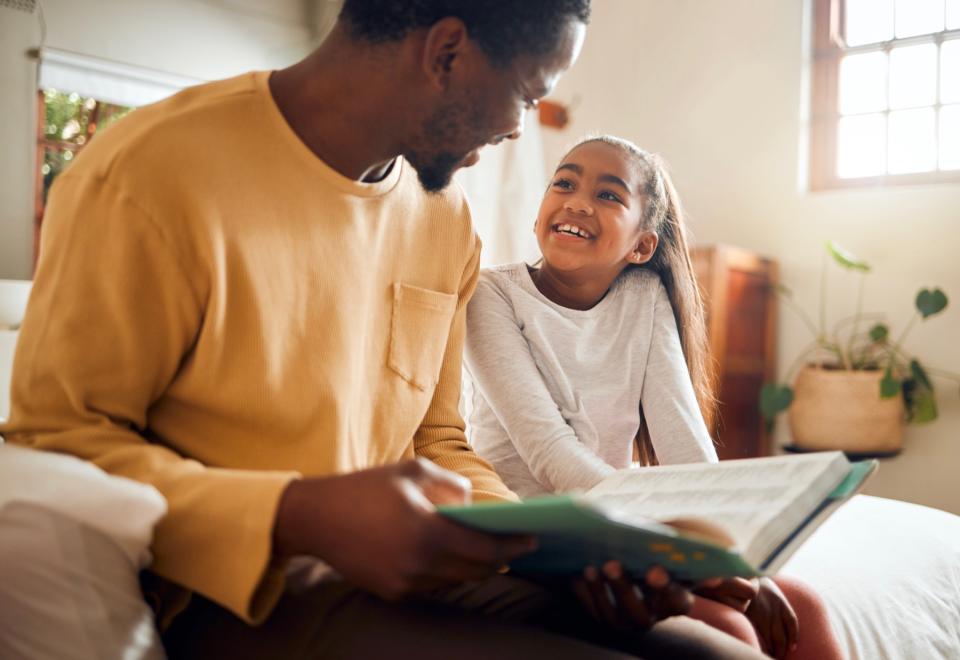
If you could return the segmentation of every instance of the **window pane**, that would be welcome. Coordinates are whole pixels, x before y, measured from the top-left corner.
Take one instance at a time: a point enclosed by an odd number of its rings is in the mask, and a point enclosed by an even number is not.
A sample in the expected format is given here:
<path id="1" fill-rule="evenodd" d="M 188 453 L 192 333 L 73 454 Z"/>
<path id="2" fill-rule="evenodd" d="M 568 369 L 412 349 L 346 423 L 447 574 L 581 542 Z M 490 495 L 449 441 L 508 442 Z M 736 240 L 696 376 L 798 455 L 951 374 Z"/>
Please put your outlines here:
<path id="1" fill-rule="evenodd" d="M 892 49 L 890 53 L 890 108 L 914 107 L 933 104 L 936 99 L 937 48 L 935 44 L 930 43 Z"/>
<path id="2" fill-rule="evenodd" d="M 896 0 L 895 13 L 895 34 L 897 38 L 901 38 L 936 32 L 944 30 L 944 0 Z"/>
<path id="3" fill-rule="evenodd" d="M 853 46 L 890 40 L 893 36 L 893 0 L 847 0 L 844 7 L 845 15 L 845 41 L 848 46 Z"/>
<path id="4" fill-rule="evenodd" d="M 933 170 L 936 166 L 935 117 L 932 107 L 890 113 L 889 126 L 888 171 L 892 174 L 919 172 Z"/>
<path id="5" fill-rule="evenodd" d="M 840 178 L 852 178 L 884 174 L 884 169 L 886 141 L 886 122 L 883 113 L 840 118 L 838 136 L 837 173 Z"/>
<path id="6" fill-rule="evenodd" d="M 951 30 L 960 28 L 960 0 L 946 0 L 946 29 Z"/>
<path id="7" fill-rule="evenodd" d="M 940 169 L 960 169 L 960 105 L 952 105 L 941 108 L 940 113 L 940 129 L 939 133 Z"/>
<path id="8" fill-rule="evenodd" d="M 841 60 L 839 82 L 840 114 L 850 114 L 872 112 L 886 109 L 887 83 L 887 55 L 882 50 L 868 53 L 846 56 Z"/>
<path id="9" fill-rule="evenodd" d="M 47 88 L 43 90 L 44 102 L 44 137 L 46 142 L 41 170 L 44 185 L 43 196 L 44 201 L 53 181 L 71 162 L 89 140 L 103 131 L 114 121 L 129 113 L 133 109 L 98 101 L 94 98 L 83 97 L 76 93 L 65 92 Z"/>
<path id="10" fill-rule="evenodd" d="M 941 78 L 940 103 L 947 103 L 960 102 L 960 38 L 945 42 L 941 45 Z"/>

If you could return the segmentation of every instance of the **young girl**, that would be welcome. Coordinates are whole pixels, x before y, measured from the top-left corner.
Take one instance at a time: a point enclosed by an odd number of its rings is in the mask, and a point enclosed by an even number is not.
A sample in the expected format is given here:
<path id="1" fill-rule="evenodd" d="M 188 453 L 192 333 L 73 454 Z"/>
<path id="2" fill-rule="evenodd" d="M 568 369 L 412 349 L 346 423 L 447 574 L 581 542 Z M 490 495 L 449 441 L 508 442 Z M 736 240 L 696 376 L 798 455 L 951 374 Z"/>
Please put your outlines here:
<path id="1" fill-rule="evenodd" d="M 467 312 L 466 364 L 475 384 L 471 428 L 475 449 L 493 464 L 508 486 L 523 497 L 589 487 L 616 470 L 630 467 L 635 448 L 644 466 L 718 460 L 704 420 L 715 408 L 709 379 L 703 306 L 688 254 L 684 223 L 675 190 L 659 158 L 620 138 L 605 136 L 583 140 L 562 159 L 544 196 L 534 228 L 543 257 L 535 268 L 522 263 L 484 270 Z M 752 582 L 735 578 L 697 598 L 691 614 L 779 657 L 842 658 L 819 597 L 801 585 L 787 580 Z M 798 617 L 803 623 L 803 634 L 798 636 Z"/>

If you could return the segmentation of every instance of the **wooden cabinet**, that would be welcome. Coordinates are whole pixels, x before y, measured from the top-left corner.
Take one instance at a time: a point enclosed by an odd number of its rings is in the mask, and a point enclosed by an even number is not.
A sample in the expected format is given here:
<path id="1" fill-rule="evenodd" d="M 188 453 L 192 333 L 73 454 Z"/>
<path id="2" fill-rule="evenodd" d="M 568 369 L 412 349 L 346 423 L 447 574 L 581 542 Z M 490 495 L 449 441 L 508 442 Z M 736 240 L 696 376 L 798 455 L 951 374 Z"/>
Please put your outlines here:
<path id="1" fill-rule="evenodd" d="M 762 384 L 775 378 L 776 350 L 777 302 L 772 288 L 778 280 L 776 262 L 746 250 L 726 245 L 698 247 L 691 254 L 698 280 L 705 298 L 710 349 L 715 367 L 719 413 L 710 434 L 718 441 L 717 451 L 721 459 L 743 458 L 768 455 L 771 449 L 770 439 L 758 409 L 759 393 Z"/>

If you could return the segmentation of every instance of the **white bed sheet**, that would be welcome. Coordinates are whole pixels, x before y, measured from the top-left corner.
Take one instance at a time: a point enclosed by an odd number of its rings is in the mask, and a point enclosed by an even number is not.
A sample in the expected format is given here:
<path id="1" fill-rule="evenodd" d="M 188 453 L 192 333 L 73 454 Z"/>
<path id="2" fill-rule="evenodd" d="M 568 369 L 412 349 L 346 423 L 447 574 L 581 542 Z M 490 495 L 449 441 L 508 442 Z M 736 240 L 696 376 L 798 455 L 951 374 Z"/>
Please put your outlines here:
<path id="1" fill-rule="evenodd" d="M 851 660 L 909 660 L 960 659 L 960 517 L 939 510 L 894 500 L 858 495 L 836 512 L 798 551 L 780 572 L 801 579 L 818 591 L 825 600 L 835 629 Z"/>

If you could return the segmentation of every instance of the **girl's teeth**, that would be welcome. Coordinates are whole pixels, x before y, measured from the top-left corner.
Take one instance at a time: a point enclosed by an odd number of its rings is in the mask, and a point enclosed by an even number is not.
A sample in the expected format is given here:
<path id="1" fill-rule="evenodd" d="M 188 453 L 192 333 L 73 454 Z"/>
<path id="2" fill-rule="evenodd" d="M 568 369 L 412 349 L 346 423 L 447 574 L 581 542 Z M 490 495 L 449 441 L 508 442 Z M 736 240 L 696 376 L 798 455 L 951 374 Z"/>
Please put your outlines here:
<path id="1" fill-rule="evenodd" d="M 568 224 L 562 224 L 557 226 L 557 231 L 565 232 L 582 237 L 583 238 L 588 238 L 587 233 L 581 229 Z"/>

